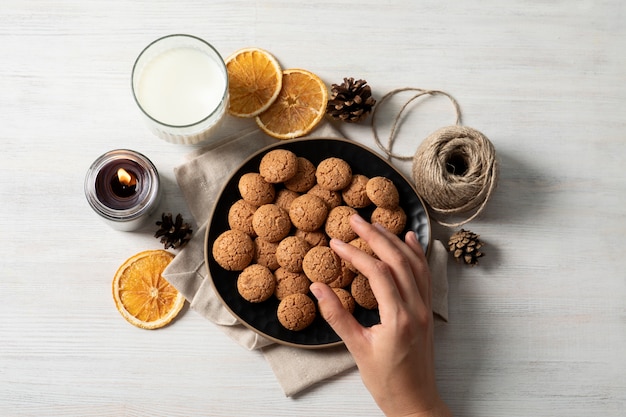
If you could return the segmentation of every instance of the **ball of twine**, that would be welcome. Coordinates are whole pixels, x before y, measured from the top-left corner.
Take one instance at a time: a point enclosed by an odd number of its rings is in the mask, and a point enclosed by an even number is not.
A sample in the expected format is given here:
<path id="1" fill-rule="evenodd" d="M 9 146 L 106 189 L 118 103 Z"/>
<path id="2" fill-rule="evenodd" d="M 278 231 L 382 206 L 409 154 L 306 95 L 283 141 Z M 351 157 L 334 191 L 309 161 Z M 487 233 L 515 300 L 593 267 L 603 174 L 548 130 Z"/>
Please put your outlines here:
<path id="1" fill-rule="evenodd" d="M 412 177 L 417 192 L 429 207 L 433 218 L 441 225 L 449 227 L 458 227 L 474 219 L 483 211 L 495 188 L 499 171 L 494 147 L 487 137 L 477 130 L 460 125 L 461 116 L 459 106 L 452 96 L 442 91 L 411 88 L 403 88 L 390 92 L 381 99 L 375 109 L 392 96 L 403 91 L 416 91 L 417 93 L 405 103 L 394 120 L 386 148 L 380 141 L 375 126 L 375 111 L 372 115 L 372 127 L 376 142 L 389 158 L 396 158 L 402 160 L 412 160 Z M 424 95 L 444 95 L 450 99 L 456 111 L 456 125 L 448 126 L 435 131 L 422 142 L 413 157 L 396 155 L 391 151 L 394 141 L 399 120 L 410 102 Z M 458 222 L 450 222 L 443 219 L 452 216 L 464 216 Z"/>
<path id="2" fill-rule="evenodd" d="M 419 147 L 413 159 L 412 175 L 416 189 L 434 212 L 439 223 L 446 226 L 455 227 L 465 224 L 480 214 L 489 200 L 497 182 L 498 173 L 495 150 L 491 142 L 480 132 L 472 128 L 459 126 L 449 126 L 437 130 L 425 139 Z M 449 224 L 438 219 L 443 216 L 460 215 L 473 211 L 472 215 L 459 222 Z"/>

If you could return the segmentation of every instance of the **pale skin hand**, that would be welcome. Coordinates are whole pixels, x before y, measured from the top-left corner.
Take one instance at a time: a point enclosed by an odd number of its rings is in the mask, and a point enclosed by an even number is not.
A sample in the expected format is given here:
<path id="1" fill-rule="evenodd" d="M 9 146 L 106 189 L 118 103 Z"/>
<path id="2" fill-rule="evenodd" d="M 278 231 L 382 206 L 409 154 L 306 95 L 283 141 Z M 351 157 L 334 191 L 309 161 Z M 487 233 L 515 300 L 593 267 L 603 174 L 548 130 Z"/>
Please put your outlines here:
<path id="1" fill-rule="evenodd" d="M 354 358 L 364 383 L 379 406 L 386 416 L 451 416 L 450 411 L 440 397 L 435 382 L 433 334 L 433 317 L 431 309 L 431 277 L 422 248 L 413 232 L 407 233 L 404 241 L 377 225 L 371 225 L 355 214 L 350 220 L 351 226 L 357 234 L 367 241 L 379 259 L 374 258 L 352 246 L 337 240 L 331 240 L 331 246 L 338 255 L 350 262 L 367 277 L 379 304 L 380 324 L 367 328 L 360 325 L 352 315 L 345 310 L 332 290 L 325 284 L 313 283 L 310 288 L 318 300 L 321 314 L 342 339 Z"/>

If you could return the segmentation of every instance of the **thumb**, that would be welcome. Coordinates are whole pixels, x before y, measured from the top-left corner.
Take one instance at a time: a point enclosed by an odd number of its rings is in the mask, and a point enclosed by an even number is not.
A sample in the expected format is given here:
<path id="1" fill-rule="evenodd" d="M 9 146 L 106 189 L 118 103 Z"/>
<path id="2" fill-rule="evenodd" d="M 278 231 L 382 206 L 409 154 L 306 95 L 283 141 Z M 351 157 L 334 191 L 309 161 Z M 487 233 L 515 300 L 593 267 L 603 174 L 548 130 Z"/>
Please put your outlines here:
<path id="1" fill-rule="evenodd" d="M 353 315 L 344 308 L 339 299 L 332 289 L 327 285 L 319 282 L 311 283 L 310 290 L 317 299 L 321 315 L 344 342 L 349 350 L 353 346 L 358 346 L 363 335 L 364 327 L 360 325 Z"/>

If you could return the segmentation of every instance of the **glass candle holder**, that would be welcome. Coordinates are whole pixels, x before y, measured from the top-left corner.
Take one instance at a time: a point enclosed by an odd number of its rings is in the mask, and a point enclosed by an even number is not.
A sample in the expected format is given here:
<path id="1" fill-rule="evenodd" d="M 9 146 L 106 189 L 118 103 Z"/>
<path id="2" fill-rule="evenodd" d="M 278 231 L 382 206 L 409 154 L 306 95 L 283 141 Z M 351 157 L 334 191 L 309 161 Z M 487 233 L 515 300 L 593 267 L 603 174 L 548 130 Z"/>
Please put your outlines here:
<path id="1" fill-rule="evenodd" d="M 89 168 L 85 179 L 84 188 L 87 201 L 96 213 L 108 224 L 116 230 L 130 231 L 135 230 L 143 226 L 158 206 L 160 201 L 161 193 L 160 179 L 156 168 L 148 158 L 138 152 L 123 149 L 108 152 L 100 156 Z"/>
<path id="2" fill-rule="evenodd" d="M 207 42 L 197 37 L 183 34 L 167 35 L 149 44 L 139 55 L 132 69 L 132 90 L 134 98 L 148 125 L 157 136 L 171 143 L 184 144 L 196 144 L 208 140 L 223 118 L 228 104 L 228 74 L 224 61 L 219 53 Z"/>

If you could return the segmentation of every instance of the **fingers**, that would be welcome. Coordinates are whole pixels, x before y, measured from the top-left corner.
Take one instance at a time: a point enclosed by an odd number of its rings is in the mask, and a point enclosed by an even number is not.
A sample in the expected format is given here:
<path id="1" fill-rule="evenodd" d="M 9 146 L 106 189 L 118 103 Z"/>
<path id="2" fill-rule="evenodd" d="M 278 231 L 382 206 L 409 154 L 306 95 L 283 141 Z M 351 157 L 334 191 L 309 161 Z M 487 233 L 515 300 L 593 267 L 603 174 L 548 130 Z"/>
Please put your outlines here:
<path id="1" fill-rule="evenodd" d="M 344 342 L 349 350 L 355 354 L 353 350 L 358 348 L 363 345 L 362 341 L 365 328 L 359 324 L 355 317 L 344 308 L 336 295 L 328 285 L 319 282 L 311 283 L 310 289 L 318 301 L 318 305 L 321 315 Z"/>
<path id="2" fill-rule="evenodd" d="M 341 257 L 352 264 L 369 279 L 370 285 L 378 302 L 381 316 L 385 314 L 385 306 L 393 306 L 398 305 L 402 302 L 402 298 L 395 283 L 391 269 L 383 262 L 370 256 L 366 253 L 351 245 L 336 239 L 332 239 L 330 243 L 331 248 Z"/>
<path id="3" fill-rule="evenodd" d="M 406 238 L 410 236 L 417 241 L 415 233 L 410 231 L 406 234 L 405 242 L 402 242 L 399 237 L 389 231 L 379 224 L 375 224 L 374 227 L 391 242 L 395 251 L 388 251 L 383 259 L 398 270 L 405 272 L 400 277 L 398 284 L 404 294 L 414 294 L 416 290 L 419 290 L 418 282 L 423 272 L 421 266 L 426 265 L 426 259 L 420 258 L 414 247 L 409 246 L 406 242 Z M 420 296 L 423 298 L 427 293 L 419 291 Z"/>
<path id="4" fill-rule="evenodd" d="M 422 299 L 430 311 L 432 303 L 432 280 L 425 254 L 421 245 L 417 238 L 417 235 L 412 231 L 408 231 L 405 237 L 405 242 L 421 261 L 417 268 L 415 278 Z"/>
<path id="5" fill-rule="evenodd" d="M 425 272 L 428 273 L 428 268 L 422 251 L 417 252 L 414 243 L 412 246 L 404 243 L 397 236 L 378 225 L 374 226 L 368 223 L 358 216 L 352 216 L 351 224 L 356 233 L 360 235 L 367 242 L 378 257 L 389 269 L 393 278 L 398 291 L 404 301 L 416 306 L 425 305 L 424 300 L 429 296 L 428 287 L 418 284 Z M 371 261 L 361 266 L 353 262 L 356 267 L 369 277 L 368 273 L 376 272 L 361 269 L 361 267 L 369 268 L 371 264 Z M 417 241 L 416 237 L 413 243 Z"/>
<path id="6" fill-rule="evenodd" d="M 369 279 L 370 285 L 378 301 L 381 324 L 392 318 L 403 305 L 414 311 L 431 312 L 431 286 L 429 269 L 423 250 L 414 232 L 407 232 L 404 242 L 397 236 L 378 225 L 374 226 L 368 223 L 356 214 L 350 220 L 354 231 L 366 241 L 379 258 L 377 259 L 351 245 L 336 239 L 332 239 L 330 245 L 339 256 L 352 264 Z M 354 354 L 356 349 L 367 344 L 367 329 L 361 326 L 353 316 L 344 309 L 334 292 L 326 284 L 314 283 L 309 287 L 318 300 L 319 309 L 323 317 L 342 339 L 350 351 Z"/>

